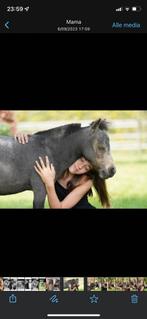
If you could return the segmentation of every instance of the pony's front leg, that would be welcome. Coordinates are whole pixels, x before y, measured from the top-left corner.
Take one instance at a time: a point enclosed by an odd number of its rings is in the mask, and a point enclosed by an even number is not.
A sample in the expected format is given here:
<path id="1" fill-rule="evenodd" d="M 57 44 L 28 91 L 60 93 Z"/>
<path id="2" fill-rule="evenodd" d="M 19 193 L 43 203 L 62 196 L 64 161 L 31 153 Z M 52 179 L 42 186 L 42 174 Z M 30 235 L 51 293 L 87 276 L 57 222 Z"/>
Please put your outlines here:
<path id="1" fill-rule="evenodd" d="M 34 194 L 33 204 L 33 208 L 36 209 L 40 208 L 44 208 L 45 201 L 46 195 L 46 190 L 44 185 L 39 176 L 38 176 L 34 174 L 33 175 L 31 179 L 32 190 Z"/>
<path id="2" fill-rule="evenodd" d="M 39 191 L 35 191 L 34 194 L 33 205 L 33 209 L 37 209 L 44 208 L 45 203 L 46 193 L 41 192 Z"/>

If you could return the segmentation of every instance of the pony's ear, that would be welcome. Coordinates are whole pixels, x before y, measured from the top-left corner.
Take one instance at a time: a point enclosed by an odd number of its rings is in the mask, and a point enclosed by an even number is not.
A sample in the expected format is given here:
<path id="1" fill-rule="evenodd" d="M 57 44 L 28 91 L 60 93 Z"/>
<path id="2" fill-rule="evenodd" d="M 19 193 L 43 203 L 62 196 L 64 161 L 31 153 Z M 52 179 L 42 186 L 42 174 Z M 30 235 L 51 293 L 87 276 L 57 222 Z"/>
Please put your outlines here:
<path id="1" fill-rule="evenodd" d="M 108 122 L 104 119 L 99 119 L 95 121 L 93 121 L 90 125 L 91 129 L 94 131 L 98 130 L 96 129 L 104 130 L 108 130 L 108 128 L 109 122 Z"/>

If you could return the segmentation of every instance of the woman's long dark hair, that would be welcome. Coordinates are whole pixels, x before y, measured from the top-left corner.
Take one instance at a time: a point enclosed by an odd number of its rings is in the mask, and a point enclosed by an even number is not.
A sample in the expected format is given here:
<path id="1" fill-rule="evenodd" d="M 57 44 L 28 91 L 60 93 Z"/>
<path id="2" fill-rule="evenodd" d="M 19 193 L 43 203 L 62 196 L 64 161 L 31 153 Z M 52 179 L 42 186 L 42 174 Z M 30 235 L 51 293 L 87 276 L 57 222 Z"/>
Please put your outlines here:
<path id="1" fill-rule="evenodd" d="M 110 206 L 111 208 L 109 195 L 107 189 L 106 180 L 100 178 L 97 172 L 93 171 L 94 172 L 90 172 L 87 174 L 93 181 L 93 185 L 96 190 L 97 193 L 99 197 L 101 203 L 103 207 L 110 208 Z M 91 193 L 92 193 L 91 189 L 90 192 Z"/>
<path id="2" fill-rule="evenodd" d="M 107 189 L 106 181 L 105 180 L 100 178 L 97 172 L 93 170 L 92 170 L 85 174 L 83 174 L 83 175 L 87 175 L 93 181 L 93 185 L 98 195 L 102 206 L 106 208 L 110 208 L 111 207 L 110 202 L 109 195 Z M 78 181 L 80 181 L 82 175 L 79 175 L 74 175 L 74 176 L 71 181 L 68 182 L 67 185 L 68 190 L 71 191 L 77 186 Z M 92 195 L 92 190 L 90 189 L 88 193 L 88 195 Z M 67 173 L 68 175 L 68 169 L 65 173 L 65 174 Z"/>

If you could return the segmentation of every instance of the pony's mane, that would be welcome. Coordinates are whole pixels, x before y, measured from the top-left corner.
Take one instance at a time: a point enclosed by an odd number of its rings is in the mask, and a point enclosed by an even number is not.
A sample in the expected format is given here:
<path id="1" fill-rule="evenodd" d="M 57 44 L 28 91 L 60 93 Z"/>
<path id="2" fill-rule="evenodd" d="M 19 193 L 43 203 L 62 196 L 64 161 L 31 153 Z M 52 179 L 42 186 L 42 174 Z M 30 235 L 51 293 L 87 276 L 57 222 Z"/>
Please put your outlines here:
<path id="1" fill-rule="evenodd" d="M 99 119 L 99 129 L 104 130 L 108 130 L 110 123 L 111 122 L 109 122 L 105 119 Z"/>
<path id="2" fill-rule="evenodd" d="M 73 133 L 79 130 L 80 128 L 81 130 L 81 124 L 79 123 L 75 123 L 73 124 L 68 124 L 66 129 L 65 132 L 65 136 Z"/>
<path id="3" fill-rule="evenodd" d="M 107 131 L 110 125 L 110 121 L 109 123 L 106 119 L 102 119 L 100 118 L 97 120 L 92 122 L 90 125 L 93 129 L 99 128 L 101 130 L 106 130 Z"/>
<path id="4" fill-rule="evenodd" d="M 56 130 L 58 133 L 61 129 L 62 133 L 64 130 L 64 134 L 65 138 L 66 136 L 71 134 L 77 131 L 81 128 L 81 124 L 79 123 L 75 123 L 73 124 L 69 124 L 53 128 L 48 130 L 36 132 L 34 135 L 43 135 L 47 133 L 53 132 L 53 134 Z"/>

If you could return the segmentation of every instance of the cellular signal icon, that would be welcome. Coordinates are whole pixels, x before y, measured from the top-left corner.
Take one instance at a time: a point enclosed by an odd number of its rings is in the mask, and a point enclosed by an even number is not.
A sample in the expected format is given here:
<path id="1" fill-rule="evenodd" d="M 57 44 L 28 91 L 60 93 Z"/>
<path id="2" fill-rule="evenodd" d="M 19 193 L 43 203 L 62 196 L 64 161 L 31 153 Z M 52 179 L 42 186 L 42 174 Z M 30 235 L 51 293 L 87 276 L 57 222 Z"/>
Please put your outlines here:
<path id="1" fill-rule="evenodd" d="M 123 11 L 123 7 L 121 7 L 114 10 L 117 12 L 122 12 Z"/>
<path id="2" fill-rule="evenodd" d="M 51 302 L 52 303 L 58 303 L 59 301 L 59 300 L 56 295 L 54 295 L 49 299 Z"/>

